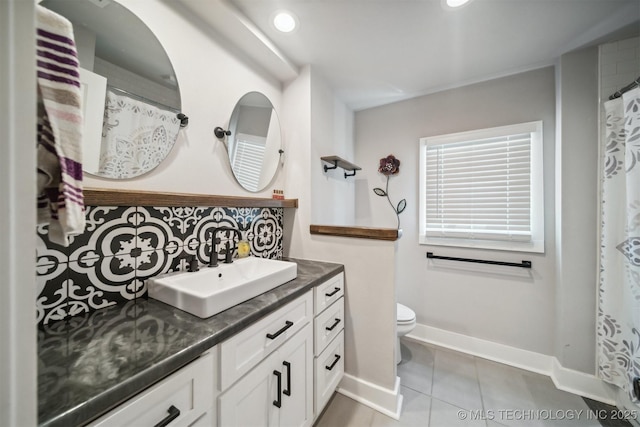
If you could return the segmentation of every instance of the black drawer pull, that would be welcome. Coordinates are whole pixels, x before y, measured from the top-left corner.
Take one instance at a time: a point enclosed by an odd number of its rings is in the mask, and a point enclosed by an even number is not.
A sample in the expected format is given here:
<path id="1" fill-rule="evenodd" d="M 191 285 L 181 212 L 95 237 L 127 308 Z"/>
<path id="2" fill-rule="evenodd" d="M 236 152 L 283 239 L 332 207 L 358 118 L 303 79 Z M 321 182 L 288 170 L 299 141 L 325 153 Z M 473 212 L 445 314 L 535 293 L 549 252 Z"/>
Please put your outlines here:
<path id="1" fill-rule="evenodd" d="M 282 398 L 282 387 L 281 374 L 279 371 L 275 370 L 274 369 L 273 373 L 277 378 L 277 399 L 273 401 L 273 405 L 277 407 L 277 408 L 281 408 Z"/>
<path id="2" fill-rule="evenodd" d="M 168 413 L 169 413 L 166 417 L 154 426 L 155 427 L 165 427 L 178 417 L 180 416 L 180 410 L 174 406 L 172 404 L 168 409 Z"/>
<path id="3" fill-rule="evenodd" d="M 338 287 L 335 287 L 333 291 L 329 293 L 325 293 L 326 298 L 327 297 L 330 297 L 336 294 L 337 293 L 342 289 Z"/>
<path id="4" fill-rule="evenodd" d="M 273 340 L 283 333 L 292 326 L 293 326 L 293 322 L 289 321 L 285 321 L 285 326 L 279 330 L 274 334 L 267 334 L 266 337 Z"/>
<path id="5" fill-rule="evenodd" d="M 334 329 L 341 321 L 340 319 L 336 318 L 335 321 L 332 326 L 324 328 L 328 331 L 330 331 Z"/>
<path id="6" fill-rule="evenodd" d="M 284 361 L 283 364 L 287 369 L 287 386 L 286 390 L 283 390 L 283 394 L 287 396 L 291 396 L 291 366 L 290 362 Z"/>
<path id="7" fill-rule="evenodd" d="M 335 355 L 335 359 L 331 365 L 324 367 L 328 370 L 332 370 L 338 362 L 340 360 L 341 356 L 339 355 Z"/>

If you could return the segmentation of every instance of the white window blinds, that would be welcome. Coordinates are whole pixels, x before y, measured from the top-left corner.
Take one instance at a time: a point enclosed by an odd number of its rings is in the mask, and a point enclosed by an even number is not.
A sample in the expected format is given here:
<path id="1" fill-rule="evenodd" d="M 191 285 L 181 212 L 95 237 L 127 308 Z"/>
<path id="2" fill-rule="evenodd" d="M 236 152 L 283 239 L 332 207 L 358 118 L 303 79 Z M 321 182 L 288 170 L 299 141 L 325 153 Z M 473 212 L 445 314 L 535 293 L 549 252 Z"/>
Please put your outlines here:
<path id="1" fill-rule="evenodd" d="M 453 242 L 462 240 L 471 241 L 487 241 L 532 242 L 538 238 L 540 218 L 534 218 L 538 213 L 542 216 L 542 210 L 533 208 L 532 202 L 542 203 L 540 196 L 532 197 L 534 191 L 541 190 L 541 184 L 533 181 L 542 174 L 533 173 L 539 166 L 534 164 L 536 150 L 532 150 L 533 145 L 540 142 L 541 123 L 534 122 L 540 126 L 533 127 L 529 124 L 518 125 L 432 138 L 423 138 L 421 186 L 423 200 L 422 213 L 422 243 L 442 243 L 443 239 Z M 467 245 L 460 245 L 484 247 L 480 244 Z"/>
<path id="2" fill-rule="evenodd" d="M 265 138 L 244 134 L 238 134 L 235 139 L 235 143 L 233 148 L 232 163 L 235 176 L 239 183 L 245 188 L 250 191 L 257 191 L 259 186 L 262 168 L 262 160 L 264 155 L 266 140 Z"/>

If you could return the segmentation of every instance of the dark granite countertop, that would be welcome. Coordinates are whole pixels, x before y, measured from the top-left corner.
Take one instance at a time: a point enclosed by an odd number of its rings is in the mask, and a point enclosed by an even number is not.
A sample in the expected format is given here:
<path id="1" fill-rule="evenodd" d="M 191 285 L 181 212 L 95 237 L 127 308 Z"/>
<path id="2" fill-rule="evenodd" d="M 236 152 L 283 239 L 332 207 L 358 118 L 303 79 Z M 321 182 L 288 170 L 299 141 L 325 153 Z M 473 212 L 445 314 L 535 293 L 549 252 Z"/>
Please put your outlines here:
<path id="1" fill-rule="evenodd" d="M 297 263 L 297 278 L 272 290 L 206 319 L 202 319 L 153 299 L 139 299 L 126 304 L 98 310 L 87 316 L 78 316 L 38 331 L 38 418 L 40 426 L 71 426 L 82 425 L 100 416 L 196 358 L 209 349 L 329 278 L 344 270 L 343 265 L 307 260 L 289 259 Z"/>

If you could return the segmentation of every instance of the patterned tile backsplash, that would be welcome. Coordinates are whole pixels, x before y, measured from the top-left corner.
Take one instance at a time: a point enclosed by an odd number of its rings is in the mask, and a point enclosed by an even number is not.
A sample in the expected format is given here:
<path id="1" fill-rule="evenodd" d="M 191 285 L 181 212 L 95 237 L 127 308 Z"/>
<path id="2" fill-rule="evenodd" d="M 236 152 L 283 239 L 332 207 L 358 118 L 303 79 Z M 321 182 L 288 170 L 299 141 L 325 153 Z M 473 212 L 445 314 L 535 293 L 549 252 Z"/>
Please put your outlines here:
<path id="1" fill-rule="evenodd" d="M 240 230 L 243 238 L 250 242 L 252 256 L 277 259 L 282 259 L 283 208 L 165 207 L 119 207 L 91 206 L 86 209 L 86 228 L 82 235 L 74 237 L 69 247 L 61 247 L 48 240 L 48 225 L 37 226 L 37 274 L 38 296 L 36 302 L 38 324 L 43 325 L 146 296 L 146 279 L 171 271 L 186 270 L 187 259 L 195 255 L 201 264 L 207 264 L 211 256 L 211 229 L 224 226 Z M 226 241 L 234 238 L 234 234 L 221 232 L 217 235 L 221 241 L 217 248 L 223 248 Z M 218 255 L 221 261 L 224 255 Z"/>

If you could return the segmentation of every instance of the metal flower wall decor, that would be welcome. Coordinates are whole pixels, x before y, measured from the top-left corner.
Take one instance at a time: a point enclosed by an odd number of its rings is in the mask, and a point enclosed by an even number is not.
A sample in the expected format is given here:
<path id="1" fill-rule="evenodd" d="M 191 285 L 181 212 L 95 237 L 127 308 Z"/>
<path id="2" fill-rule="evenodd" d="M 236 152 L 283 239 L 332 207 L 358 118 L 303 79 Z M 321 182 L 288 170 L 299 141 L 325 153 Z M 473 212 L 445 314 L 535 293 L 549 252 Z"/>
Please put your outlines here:
<path id="1" fill-rule="evenodd" d="M 376 195 L 387 198 L 389 204 L 395 212 L 397 219 L 397 226 L 400 230 L 400 220 L 399 215 L 406 209 L 406 199 L 402 199 L 396 206 L 391 201 L 388 190 L 390 177 L 399 173 L 400 161 L 393 155 L 391 154 L 386 157 L 381 159 L 379 165 L 378 172 L 382 173 L 386 178 L 386 186 L 384 190 L 380 188 L 374 188 L 373 190 Z"/>

